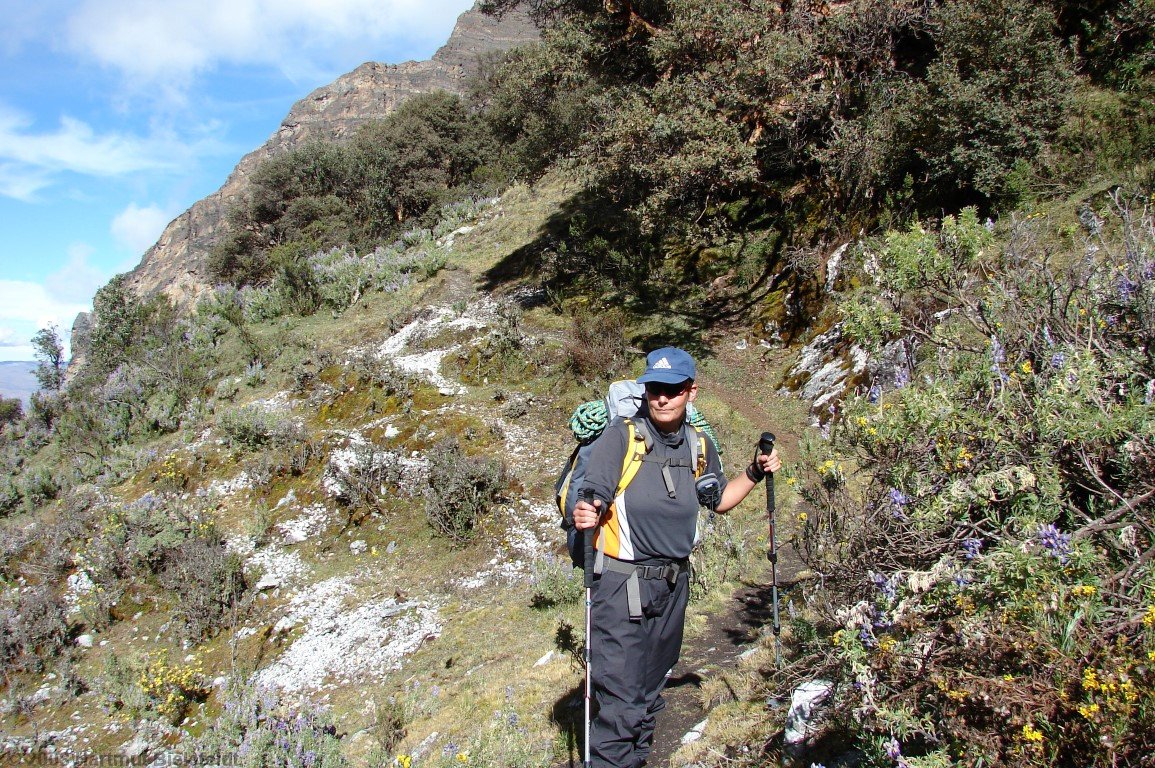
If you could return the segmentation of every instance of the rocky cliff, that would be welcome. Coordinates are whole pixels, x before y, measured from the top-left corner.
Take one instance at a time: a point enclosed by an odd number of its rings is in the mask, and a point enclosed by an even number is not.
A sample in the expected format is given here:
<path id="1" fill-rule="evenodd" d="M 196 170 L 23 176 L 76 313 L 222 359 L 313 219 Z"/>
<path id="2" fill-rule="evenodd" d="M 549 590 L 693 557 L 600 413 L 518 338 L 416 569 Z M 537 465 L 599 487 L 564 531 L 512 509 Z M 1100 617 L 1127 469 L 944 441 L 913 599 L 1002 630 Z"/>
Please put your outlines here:
<path id="1" fill-rule="evenodd" d="M 440 89 L 462 94 L 483 56 L 535 40 L 539 33 L 526 13 L 517 9 L 497 19 L 483 14 L 475 8 L 461 15 L 447 43 L 435 53 L 431 60 L 398 64 L 367 63 L 297 102 L 272 137 L 261 147 L 243 157 L 221 188 L 172 221 L 155 244 L 146 252 L 140 264 L 129 274 L 129 285 L 142 296 L 164 291 L 176 304 L 187 304 L 208 287 L 204 261 L 219 236 L 227 211 L 245 191 L 249 175 L 265 158 L 294 149 L 310 139 L 339 140 L 349 138 L 366 122 L 386 116 L 408 97 Z"/>

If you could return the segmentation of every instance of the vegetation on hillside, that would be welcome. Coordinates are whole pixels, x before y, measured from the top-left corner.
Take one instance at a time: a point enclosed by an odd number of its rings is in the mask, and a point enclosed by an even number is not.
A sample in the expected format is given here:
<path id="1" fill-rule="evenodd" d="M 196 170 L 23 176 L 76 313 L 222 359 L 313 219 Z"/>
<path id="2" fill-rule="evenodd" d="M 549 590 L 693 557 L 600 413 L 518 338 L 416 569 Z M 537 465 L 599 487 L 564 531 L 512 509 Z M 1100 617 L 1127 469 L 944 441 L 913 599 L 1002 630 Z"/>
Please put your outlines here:
<path id="1" fill-rule="evenodd" d="M 187 740 L 194 755 L 233 751 L 306 765 L 343 765 L 336 724 L 326 714 L 236 686 L 264 657 L 235 632 L 261 601 L 229 536 L 267 541 L 281 500 L 329 484 L 364 549 L 389 546 L 389 526 L 425 543 L 421 557 L 444 565 L 509 537 L 491 513 L 523 480 L 493 453 L 505 437 L 477 414 L 490 407 L 518 425 L 565 417 L 547 410 L 629 367 L 629 344 L 685 343 L 710 358 L 709 339 L 730 331 L 764 337 L 782 328 L 789 343 L 835 328 L 842 352 L 854 345 L 878 363 L 833 402 L 786 480 L 798 497 L 796 550 L 821 580 L 795 588 L 787 635 L 788 662 L 733 681 L 695 763 L 702 766 L 753 766 L 783 759 L 781 714 L 764 706 L 802 680 L 824 677 L 835 684 L 819 748 L 875 766 L 1144 764 L 1155 750 L 1155 349 L 1155 6 L 1148 0 L 845 0 L 528 0 L 545 33 L 542 42 L 486 63 L 469 96 L 418 96 L 344 144 L 311 144 L 263 163 L 208 261 L 217 287 L 189 312 L 131 292 L 122 276 L 98 291 L 81 367 L 65 375 L 56 329 L 37 333 L 42 390 L 29 405 L 0 400 L 0 661 L 13 720 L 35 716 L 35 688 L 51 670 L 65 698 L 87 692 L 136 724 L 221 715 L 219 732 Z M 531 239 L 487 261 L 489 285 L 519 280 L 545 299 L 533 340 L 515 303 L 499 306 L 484 337 L 467 343 L 465 325 L 431 325 L 421 349 L 455 349 L 443 366 L 486 397 L 457 413 L 438 408 L 445 394 L 360 348 L 422 318 L 418 286 L 445 268 L 450 236 L 487 215 L 510 185 L 560 177 L 581 182 Z M 468 744 L 453 742 L 423 764 L 539 765 L 549 751 L 518 718 L 510 689 Z M 375 764 L 417 765 L 401 748 L 408 723 L 434 719 L 442 700 L 410 683 L 374 710 Z M 123 629 L 144 614 L 164 619 L 155 636 L 210 657 L 106 654 L 99 671 L 83 666 L 77 636 Z M 226 521 L 211 490 L 227 469 L 252 481 L 248 518 Z M 537 608 L 573 607 L 574 582 L 543 562 L 532 599 Z M 727 529 L 706 554 L 727 575 L 751 548 L 740 529 Z M 270 392 L 290 393 L 304 418 L 266 407 Z M 405 460 L 423 456 L 427 479 L 413 487 Z M 215 693 L 208 675 L 228 670 L 235 687 Z M 341 339 L 342 318 L 368 339 Z M 372 444 L 398 433 L 406 451 Z M 557 646 L 577 647 L 563 620 Z M 483 0 L 496 13 L 516 0 Z"/>

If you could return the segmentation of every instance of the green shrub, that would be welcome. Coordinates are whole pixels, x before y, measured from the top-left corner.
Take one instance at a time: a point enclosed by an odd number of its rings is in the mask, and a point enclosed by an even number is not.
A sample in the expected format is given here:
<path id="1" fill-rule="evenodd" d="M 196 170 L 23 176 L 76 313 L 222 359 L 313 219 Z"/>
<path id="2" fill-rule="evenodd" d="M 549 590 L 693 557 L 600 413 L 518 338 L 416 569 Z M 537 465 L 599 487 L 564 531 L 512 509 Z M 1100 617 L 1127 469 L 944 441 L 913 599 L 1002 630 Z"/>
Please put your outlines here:
<path id="1" fill-rule="evenodd" d="M 24 417 L 22 401 L 18 398 L 8 398 L 0 397 L 0 429 L 8 425 L 14 424 L 20 421 Z"/>
<path id="2" fill-rule="evenodd" d="M 0 601 L 0 662 L 6 679 L 10 672 L 30 671 L 39 672 L 43 670 L 45 661 L 59 655 L 67 646 L 70 630 L 65 607 L 58 595 L 49 586 L 38 586 L 15 590 L 6 590 Z"/>
<path id="3" fill-rule="evenodd" d="M 876 283 L 863 289 L 883 313 L 902 321 L 896 336 L 914 340 L 916 365 L 891 389 L 874 388 L 843 403 L 828 442 L 812 442 L 810 464 L 799 486 L 807 503 L 801 550 L 809 565 L 822 574 L 827 597 L 858 607 L 824 626 L 802 663 L 858 684 L 839 689 L 836 720 L 873 759 L 1030 764 L 1132 764 L 1155 749 L 1155 713 L 1143 699 L 1155 684 L 1155 574 L 1149 557 L 1155 542 L 1147 525 L 1155 496 L 1155 370 L 1149 350 L 1155 338 L 1155 229 L 1146 201 L 1115 194 L 1084 211 L 1081 237 L 1066 236 L 1070 252 L 1055 254 L 1054 243 L 1065 241 L 1040 215 L 1015 218 L 1001 248 L 990 242 L 973 216 L 946 221 L 940 231 L 889 237 L 881 249 Z M 952 242 L 985 243 L 962 260 L 951 255 Z"/>
<path id="4" fill-rule="evenodd" d="M 44 467 L 38 467 L 25 472 L 21 479 L 21 494 L 29 511 L 41 507 L 56 497 L 60 491 L 60 485 L 50 470 Z"/>
<path id="5" fill-rule="evenodd" d="M 222 713 L 202 736 L 188 740 L 182 746 L 182 751 L 193 764 L 208 764 L 241 760 L 240 765 L 253 768 L 272 765 L 298 765 L 310 768 L 343 768 L 348 764 L 341 752 L 336 725 L 328 711 L 307 701 L 293 705 L 280 700 L 276 692 L 266 689 L 233 687 L 227 694 Z"/>
<path id="6" fill-rule="evenodd" d="M 229 551 L 223 538 L 215 530 L 209 529 L 181 542 L 169 557 L 171 561 L 160 576 L 160 583 L 173 594 L 176 604 L 174 619 L 180 626 L 182 635 L 187 644 L 194 645 L 211 636 L 225 624 L 240 601 L 246 588 L 241 558 L 235 553 Z"/>
<path id="7" fill-rule="evenodd" d="M 448 438 L 433 446 L 427 453 L 429 464 L 425 501 L 425 514 L 435 531 L 459 545 L 471 540 L 495 503 L 499 502 L 507 491 L 509 481 L 508 472 L 503 462 L 492 457 L 470 457 L 464 454 L 455 438 Z"/>
<path id="8" fill-rule="evenodd" d="M 251 405 L 223 412 L 218 418 L 218 425 L 224 434 L 229 445 L 235 448 L 254 450 L 269 446 L 282 447 L 290 445 L 302 438 L 302 428 L 294 419 L 258 405 Z"/>
<path id="9" fill-rule="evenodd" d="M 181 724 L 193 704 L 205 701 L 211 690 L 201 662 L 195 659 L 181 664 L 170 664 L 167 651 L 162 650 L 158 654 L 125 660 L 113 653 L 106 655 L 101 673 L 96 680 L 96 690 L 109 708 L 122 712 L 135 722 L 147 719 L 161 720 L 173 725 Z"/>
<path id="10" fill-rule="evenodd" d="M 625 333 L 627 326 L 627 317 L 619 308 L 575 312 L 572 319 L 570 330 L 565 346 L 565 352 L 569 369 L 582 381 L 590 383 L 612 379 L 625 368 L 630 359 Z"/>
<path id="11" fill-rule="evenodd" d="M 567 559 L 562 559 L 552 556 L 548 556 L 543 560 L 533 562 L 532 580 L 534 591 L 530 604 L 535 608 L 543 609 L 577 603 L 584 596 L 584 579 L 581 571 L 574 568 Z"/>

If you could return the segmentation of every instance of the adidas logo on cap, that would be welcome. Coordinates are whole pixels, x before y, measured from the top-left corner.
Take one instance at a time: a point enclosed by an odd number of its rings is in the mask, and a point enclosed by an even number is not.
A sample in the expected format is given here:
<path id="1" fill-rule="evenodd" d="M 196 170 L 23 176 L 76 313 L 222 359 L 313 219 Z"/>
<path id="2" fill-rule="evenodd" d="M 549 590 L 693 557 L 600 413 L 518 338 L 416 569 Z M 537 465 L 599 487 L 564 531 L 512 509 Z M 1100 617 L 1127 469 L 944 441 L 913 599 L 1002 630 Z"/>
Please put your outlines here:
<path id="1" fill-rule="evenodd" d="M 672 367 L 667 358 L 663 357 L 657 362 L 653 365 L 653 369 L 671 369 Z"/>

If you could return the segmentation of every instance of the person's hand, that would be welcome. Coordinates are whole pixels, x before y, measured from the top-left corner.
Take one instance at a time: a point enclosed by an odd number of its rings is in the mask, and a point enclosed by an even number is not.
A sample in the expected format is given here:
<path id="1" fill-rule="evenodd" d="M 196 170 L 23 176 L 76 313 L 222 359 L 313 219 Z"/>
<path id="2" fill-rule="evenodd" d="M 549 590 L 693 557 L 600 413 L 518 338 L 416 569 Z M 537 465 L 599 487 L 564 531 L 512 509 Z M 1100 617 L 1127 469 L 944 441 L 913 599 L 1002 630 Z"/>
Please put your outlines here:
<path id="1" fill-rule="evenodd" d="M 781 469 L 782 463 L 776 449 L 773 449 L 769 455 L 759 455 L 756 459 L 761 466 L 764 473 L 770 474 L 775 473 Z"/>
<path id="2" fill-rule="evenodd" d="M 746 471 L 746 475 L 752 482 L 757 483 L 764 479 L 765 475 L 774 473 L 781 469 L 782 463 L 776 449 L 774 449 L 768 454 L 764 454 L 756 452 L 754 459 Z"/>
<path id="3" fill-rule="evenodd" d="M 584 530 L 593 528 L 598 524 L 600 516 L 600 509 L 603 502 L 599 499 L 594 499 L 592 504 L 581 499 L 576 503 L 573 514 L 575 526 L 579 530 Z"/>

